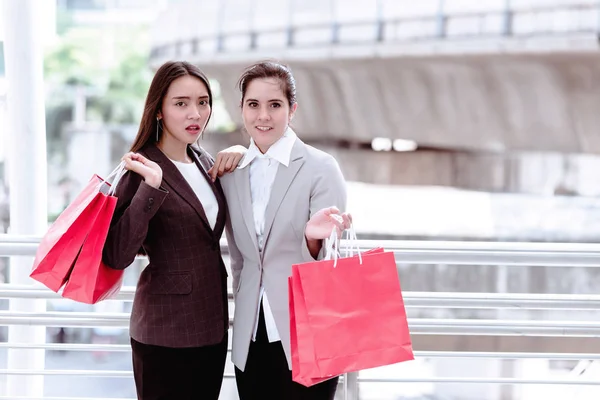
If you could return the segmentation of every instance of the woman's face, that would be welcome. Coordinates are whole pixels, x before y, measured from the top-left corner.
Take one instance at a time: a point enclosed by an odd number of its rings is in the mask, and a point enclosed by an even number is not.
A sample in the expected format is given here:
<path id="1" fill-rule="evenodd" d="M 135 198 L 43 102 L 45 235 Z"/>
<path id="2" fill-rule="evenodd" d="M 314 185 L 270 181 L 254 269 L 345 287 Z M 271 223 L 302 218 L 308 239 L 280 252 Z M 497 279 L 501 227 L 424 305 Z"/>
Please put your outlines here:
<path id="1" fill-rule="evenodd" d="M 247 86 L 242 106 L 242 115 L 245 128 L 255 143 L 262 153 L 266 153 L 270 147 L 272 145 L 283 136 L 297 108 L 297 103 L 290 107 L 287 99 L 282 89 L 282 84 L 277 78 L 259 78 L 251 81 Z"/>
<path id="2" fill-rule="evenodd" d="M 204 82 L 200 79 L 190 75 L 186 75 L 175 79 L 171 84 L 163 100 L 161 111 L 158 117 L 162 119 L 163 133 L 161 140 L 176 141 L 186 144 L 191 144 L 196 142 L 204 130 L 211 113 L 211 108 L 209 104 L 209 94 L 208 89 Z"/>

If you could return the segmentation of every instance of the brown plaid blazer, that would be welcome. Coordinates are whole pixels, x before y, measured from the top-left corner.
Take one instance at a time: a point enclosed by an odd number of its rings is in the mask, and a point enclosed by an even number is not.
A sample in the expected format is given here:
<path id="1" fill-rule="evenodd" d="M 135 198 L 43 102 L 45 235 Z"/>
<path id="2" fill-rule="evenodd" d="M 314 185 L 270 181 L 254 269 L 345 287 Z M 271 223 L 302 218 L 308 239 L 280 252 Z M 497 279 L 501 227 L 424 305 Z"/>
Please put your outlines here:
<path id="1" fill-rule="evenodd" d="M 215 161 L 204 150 L 188 147 L 188 152 L 212 187 L 219 204 L 219 210 L 214 232 L 210 227 L 201 203 L 179 170 L 153 143 L 143 148 L 140 153 L 159 164 L 163 172 L 162 187 L 156 189 L 144 183 L 140 175 L 130 171 L 123 177 L 116 190 L 118 201 L 103 253 L 103 261 L 112 268 L 124 269 L 131 264 L 138 253 L 148 254 L 149 264 L 142 272 L 137 286 L 130 323 L 130 333 L 132 338 L 142 343 L 170 347 L 196 347 L 214 344 L 221 342 L 228 328 L 228 309 L 226 285 L 227 273 L 221 255 L 219 241 L 225 225 L 227 208 L 226 202 L 219 180 L 213 185 L 206 172 Z"/>

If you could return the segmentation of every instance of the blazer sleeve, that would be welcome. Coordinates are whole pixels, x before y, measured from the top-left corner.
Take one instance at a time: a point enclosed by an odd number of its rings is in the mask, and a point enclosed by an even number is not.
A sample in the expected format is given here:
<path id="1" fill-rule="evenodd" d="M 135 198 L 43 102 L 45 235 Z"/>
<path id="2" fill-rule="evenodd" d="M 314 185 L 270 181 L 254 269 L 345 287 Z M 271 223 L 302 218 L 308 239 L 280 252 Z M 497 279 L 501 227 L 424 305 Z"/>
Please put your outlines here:
<path id="1" fill-rule="evenodd" d="M 232 284 L 234 295 L 235 296 L 239 288 L 240 279 L 243 266 L 243 257 L 240 251 L 235 242 L 233 230 L 230 218 L 228 215 L 226 222 L 226 235 L 230 258 L 230 264 L 232 276 Z"/>
<path id="2" fill-rule="evenodd" d="M 162 187 L 157 189 L 145 183 L 140 175 L 129 171 L 121 180 L 116 190 L 117 203 L 103 251 L 103 262 L 111 268 L 121 270 L 126 268 L 132 263 L 142 247 L 148 232 L 149 221 L 157 212 L 169 192 Z"/>
<path id="3" fill-rule="evenodd" d="M 335 206 L 342 212 L 346 212 L 347 194 L 347 190 L 345 180 L 337 162 L 332 156 L 328 155 L 325 159 L 320 160 L 316 168 L 317 172 L 312 184 L 310 202 L 310 218 L 319 210 L 328 207 Z M 309 252 L 305 236 L 303 234 L 302 251 L 302 255 L 306 262 L 316 261 Z M 323 246 L 316 259 L 317 260 L 324 259 L 325 251 Z"/>

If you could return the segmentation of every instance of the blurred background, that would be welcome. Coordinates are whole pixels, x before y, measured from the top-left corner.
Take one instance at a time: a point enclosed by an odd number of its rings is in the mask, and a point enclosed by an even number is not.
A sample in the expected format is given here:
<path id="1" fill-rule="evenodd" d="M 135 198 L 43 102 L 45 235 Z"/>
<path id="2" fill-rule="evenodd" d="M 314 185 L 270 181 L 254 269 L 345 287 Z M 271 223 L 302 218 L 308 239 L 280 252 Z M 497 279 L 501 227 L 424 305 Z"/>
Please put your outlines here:
<path id="1" fill-rule="evenodd" d="M 600 56 L 599 52 L 600 2 L 579 0 L 262 0 L 38 0 L 45 16 L 43 30 L 49 225 L 59 215 L 94 173 L 105 175 L 116 166 L 134 138 L 153 71 L 168 59 L 195 62 L 211 79 L 215 96 L 212 120 L 200 144 L 213 154 L 233 144 L 247 144 L 239 113 L 240 94 L 234 85 L 245 66 L 261 59 L 277 59 L 290 65 L 297 81 L 299 107 L 293 124 L 301 139 L 336 156 L 348 183 L 349 205 L 360 239 L 500 241 L 596 243 L 600 238 Z M 403 291 L 598 294 L 600 274 L 596 269 L 530 267 L 516 268 L 405 264 L 398 260 Z M 599 387 L 468 385 L 429 383 L 361 383 L 360 399 L 513 400 L 600 399 Z M 554 378 L 576 373 L 600 380 L 600 365 L 596 362 L 535 360 L 443 359 L 420 358 L 416 361 L 360 373 L 375 377 L 449 375 Z M 133 398 L 135 394 L 132 378 L 84 378 L 72 376 L 46 376 L 44 394 L 55 398 L 81 396 Z M 131 370 L 130 353 L 46 352 L 46 368 Z M 6 87 L 2 40 L 0 35 L 0 233 L 9 232 L 9 190 L 6 162 L 7 152 L 8 140 L 19 140 L 19 133 L 6 130 Z M 410 317 L 437 318 L 496 318 L 499 312 L 512 319 L 575 319 L 568 311 L 428 309 L 409 309 Z M 47 328 L 48 342 L 128 344 L 126 329 Z M 49 310 L 74 311 L 129 312 L 130 302 L 108 301 L 91 307 L 65 300 L 48 301 Z M 475 347 L 458 339 L 421 336 L 415 339 L 416 348 L 458 349 Z M 127 270 L 125 285 L 134 285 L 145 261 L 141 260 Z M 222 400 L 237 399 L 233 380 L 224 381 Z M 549 339 L 542 343 L 526 342 L 524 348 L 540 346 L 541 351 L 556 350 L 557 343 Z M 596 342 L 579 341 L 578 351 L 600 351 Z M 599 320 L 597 309 L 576 314 L 580 320 Z M 505 348 L 502 338 L 492 338 L 481 346 Z M 5 281 L 9 258 L 0 258 L 0 279 Z M 6 368 L 6 351 L 0 348 L 0 368 Z M 15 22 L 0 14 L 0 28 Z M 6 341 L 6 329 L 0 326 L 0 341 Z M 0 299 L 0 308 L 7 309 L 8 302 Z M 0 396 L 4 379 L 0 374 Z"/>

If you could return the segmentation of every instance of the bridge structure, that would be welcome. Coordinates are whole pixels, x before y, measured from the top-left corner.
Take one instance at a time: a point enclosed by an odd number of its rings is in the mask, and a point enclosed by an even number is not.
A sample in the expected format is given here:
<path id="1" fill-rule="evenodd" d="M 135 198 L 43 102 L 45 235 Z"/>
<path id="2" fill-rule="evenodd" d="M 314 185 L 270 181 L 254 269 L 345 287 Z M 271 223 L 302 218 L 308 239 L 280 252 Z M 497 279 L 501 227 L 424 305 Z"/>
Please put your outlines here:
<path id="1" fill-rule="evenodd" d="M 196 63 L 217 83 L 228 114 L 239 128 L 241 122 L 236 81 L 245 66 L 262 59 L 277 59 L 291 65 L 297 81 L 299 108 L 293 123 L 303 139 L 337 154 L 349 179 L 380 183 L 449 185 L 478 190 L 541 193 L 545 190 L 533 182 L 550 182 L 557 192 L 582 193 L 578 180 L 599 161 L 594 157 L 600 150 L 600 76 L 598 40 L 600 6 L 597 1 L 548 0 L 422 1 L 418 4 L 389 0 L 270 1 L 223 0 L 207 2 L 182 2 L 164 13 L 154 30 L 150 63 L 155 68 L 167 60 L 184 59 Z M 239 134 L 215 144 L 241 140 Z M 372 152 L 372 145 L 383 152 Z"/>

